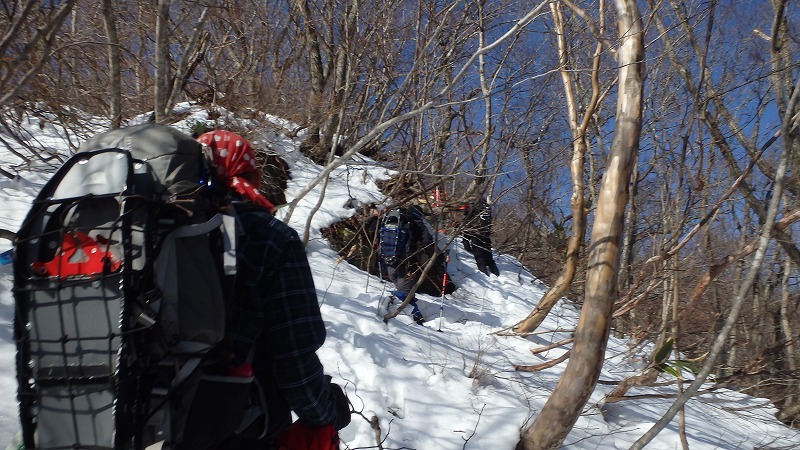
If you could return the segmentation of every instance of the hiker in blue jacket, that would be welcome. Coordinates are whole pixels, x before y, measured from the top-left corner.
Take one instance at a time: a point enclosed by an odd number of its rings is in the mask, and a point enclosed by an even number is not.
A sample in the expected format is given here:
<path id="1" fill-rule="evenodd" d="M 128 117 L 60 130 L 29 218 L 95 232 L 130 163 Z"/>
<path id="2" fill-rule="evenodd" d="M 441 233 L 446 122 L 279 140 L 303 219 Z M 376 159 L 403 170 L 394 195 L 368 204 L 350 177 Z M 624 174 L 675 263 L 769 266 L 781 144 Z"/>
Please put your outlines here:
<path id="1" fill-rule="evenodd" d="M 234 198 L 233 204 L 242 227 L 238 242 L 237 273 L 234 290 L 237 310 L 233 312 L 235 335 L 232 342 L 233 348 L 254 348 L 253 373 L 265 390 L 268 409 L 268 429 L 265 437 L 259 439 L 231 438 L 218 448 L 235 449 L 277 449 L 279 443 L 294 442 L 330 435 L 337 438 L 335 433 L 350 423 L 350 408 L 348 400 L 339 386 L 330 382 L 316 353 L 325 341 L 326 333 L 309 264 L 302 243 L 294 230 L 273 216 L 271 203 L 259 193 L 260 173 L 257 168 L 253 148 L 242 137 L 228 131 L 213 131 L 200 136 L 198 140 L 209 148 L 218 172 L 217 179 L 229 188 Z M 300 419 L 291 424 L 292 410 Z"/>

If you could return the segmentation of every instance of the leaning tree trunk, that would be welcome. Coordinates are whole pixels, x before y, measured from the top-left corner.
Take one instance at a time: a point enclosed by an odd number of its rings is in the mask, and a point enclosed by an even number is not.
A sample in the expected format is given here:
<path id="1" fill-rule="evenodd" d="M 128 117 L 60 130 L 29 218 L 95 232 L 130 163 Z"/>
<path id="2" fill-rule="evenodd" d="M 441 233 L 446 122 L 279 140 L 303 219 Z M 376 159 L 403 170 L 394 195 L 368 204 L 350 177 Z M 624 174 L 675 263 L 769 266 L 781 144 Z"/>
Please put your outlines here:
<path id="1" fill-rule="evenodd" d="M 613 306 L 616 294 L 619 260 L 630 175 L 638 150 L 642 119 L 643 59 L 644 55 L 641 20 L 635 0 L 614 0 L 619 16 L 618 24 L 621 45 L 618 51 L 619 87 L 614 134 L 606 171 L 601 184 L 589 250 L 585 301 L 575 333 L 575 342 L 569 362 L 560 381 L 532 425 L 526 430 L 517 446 L 517 450 L 555 449 L 561 446 L 594 389 L 601 370 L 609 333 Z"/>
<path id="2" fill-rule="evenodd" d="M 165 82 L 168 89 L 165 95 L 167 100 L 164 109 L 167 114 L 172 111 L 175 105 L 178 101 L 192 73 L 199 63 L 204 57 L 207 45 L 207 39 L 204 33 L 204 27 L 209 15 L 210 6 L 204 6 L 197 21 L 194 25 L 190 38 L 187 44 L 172 80 L 167 79 Z"/>
<path id="3" fill-rule="evenodd" d="M 563 16 L 559 3 L 550 3 L 551 13 L 557 33 L 561 74 L 569 118 L 573 150 L 570 166 L 572 189 L 570 201 L 572 216 L 572 232 L 568 240 L 565 261 L 560 274 L 553 285 L 545 294 L 531 313 L 522 321 L 514 327 L 514 331 L 521 334 L 533 332 L 544 320 L 555 305 L 569 289 L 574 280 L 579 262 L 580 252 L 583 245 L 586 228 L 586 215 L 584 175 L 585 156 L 588 150 L 587 137 L 587 129 L 596 111 L 600 97 L 599 74 L 599 65 L 602 52 L 602 43 L 598 43 L 593 59 L 591 97 L 581 119 L 577 116 L 580 102 L 576 99 L 572 72 L 573 68 L 568 66 L 569 58 Z"/>

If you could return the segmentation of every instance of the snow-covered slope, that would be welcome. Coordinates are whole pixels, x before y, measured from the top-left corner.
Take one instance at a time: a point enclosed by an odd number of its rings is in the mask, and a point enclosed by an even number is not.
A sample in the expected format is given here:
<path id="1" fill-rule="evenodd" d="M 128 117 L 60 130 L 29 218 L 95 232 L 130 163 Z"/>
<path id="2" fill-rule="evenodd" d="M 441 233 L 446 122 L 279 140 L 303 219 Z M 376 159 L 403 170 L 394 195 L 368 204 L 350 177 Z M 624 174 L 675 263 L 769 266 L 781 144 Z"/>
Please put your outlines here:
<path id="1" fill-rule="evenodd" d="M 497 255 L 500 277 L 488 277 L 477 270 L 470 254 L 465 252 L 457 238 L 451 245 L 451 260 L 448 271 L 459 289 L 444 298 L 419 295 L 420 306 L 429 322 L 418 327 L 405 313 L 384 324 L 382 299 L 390 286 L 343 261 L 321 236 L 320 229 L 355 213 L 346 206 L 350 197 L 364 203 L 383 200 L 375 182 L 390 172 L 366 159 L 342 166 L 332 174 L 320 209 L 313 217 L 307 250 L 329 336 L 320 356 L 328 372 L 344 387 L 356 410 L 351 425 L 340 432 L 345 448 L 378 448 L 369 420 L 375 415 L 379 421 L 383 449 L 490 450 L 513 449 L 521 430 L 543 406 L 567 363 L 539 372 L 514 372 L 514 364 L 537 364 L 560 356 L 567 348 L 558 348 L 534 356 L 529 350 L 567 338 L 577 322 L 579 311 L 566 301 L 560 302 L 541 327 L 544 332 L 525 338 L 495 334 L 527 316 L 546 288 L 511 256 Z M 690 449 L 800 448 L 800 433 L 779 423 L 769 402 L 722 389 L 690 400 L 686 408 L 686 426 Z M 600 383 L 563 447 L 569 449 L 626 449 L 662 415 L 672 401 L 664 396 L 604 404 L 604 395 L 614 386 Z M 8 442 L 17 430 L 14 360 L 15 347 L 12 335 L 13 307 L 9 266 L 0 266 L 0 397 L 0 442 Z M 274 118 L 277 127 L 256 127 L 255 122 L 238 122 L 261 132 L 255 145 L 267 145 L 284 156 L 293 171 L 286 197 L 290 199 L 322 170 L 295 151 L 297 143 L 278 132 L 289 124 Z M 0 179 L 0 228 L 16 230 L 47 174 L 22 170 L 20 180 Z M 610 339 L 601 381 L 621 380 L 641 368 L 643 350 L 624 339 Z M 289 223 L 302 234 L 309 213 L 322 193 L 318 188 L 300 202 Z M 67 153 L 65 137 L 54 128 L 31 126 L 37 140 Z M 676 423 L 672 423 L 647 449 L 680 449 Z M 175 126 L 187 130 L 194 122 L 208 119 L 206 111 L 183 105 L 188 116 Z M 674 387 L 634 389 L 630 394 L 673 394 Z M 11 153 L 0 149 L 0 162 L 19 163 Z M 0 253 L 11 247 L 7 240 L 0 240 Z"/>

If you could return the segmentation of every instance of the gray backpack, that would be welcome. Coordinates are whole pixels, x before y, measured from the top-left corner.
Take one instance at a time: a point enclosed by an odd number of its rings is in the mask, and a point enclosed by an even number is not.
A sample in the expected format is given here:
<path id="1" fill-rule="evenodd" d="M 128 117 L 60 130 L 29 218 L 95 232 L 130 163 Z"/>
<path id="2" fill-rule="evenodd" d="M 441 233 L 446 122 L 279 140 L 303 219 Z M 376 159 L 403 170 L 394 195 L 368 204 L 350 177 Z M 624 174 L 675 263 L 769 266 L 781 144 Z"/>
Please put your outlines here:
<path id="1" fill-rule="evenodd" d="M 225 333 L 235 267 L 235 217 L 221 213 L 222 196 L 215 187 L 202 146 L 189 136 L 162 125 L 142 125 L 103 133 L 90 139 L 60 168 L 40 192 L 15 239 L 14 258 L 15 336 L 18 348 L 17 367 L 22 435 L 25 448 L 128 449 L 159 448 L 206 448 L 251 423 L 262 407 L 254 394 L 252 370 L 231 355 Z M 206 412 L 215 410 L 213 427 Z M 208 435 L 209 427 L 220 435 Z"/>

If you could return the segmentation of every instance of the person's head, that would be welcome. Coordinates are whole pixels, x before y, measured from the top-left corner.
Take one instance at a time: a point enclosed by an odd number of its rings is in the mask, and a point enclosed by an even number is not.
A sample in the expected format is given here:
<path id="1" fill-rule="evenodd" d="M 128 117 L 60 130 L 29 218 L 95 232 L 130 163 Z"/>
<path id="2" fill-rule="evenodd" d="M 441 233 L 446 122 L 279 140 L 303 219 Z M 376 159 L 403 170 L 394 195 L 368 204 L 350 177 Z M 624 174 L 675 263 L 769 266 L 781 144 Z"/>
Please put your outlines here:
<path id="1" fill-rule="evenodd" d="M 235 133 L 224 130 L 216 130 L 200 135 L 197 140 L 209 149 L 211 161 L 217 172 L 217 180 L 243 197 L 272 212 L 274 207 L 269 201 L 260 194 L 258 190 L 261 180 L 261 173 L 258 168 L 255 153 L 251 145 L 247 140 Z"/>

